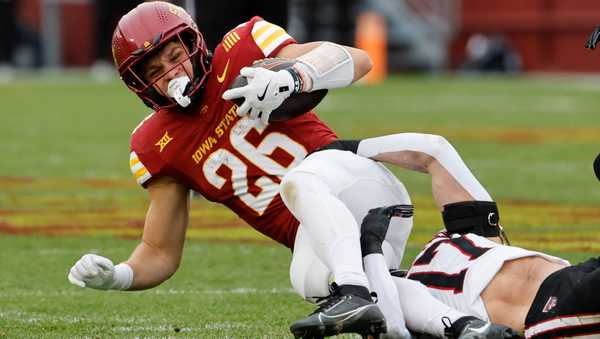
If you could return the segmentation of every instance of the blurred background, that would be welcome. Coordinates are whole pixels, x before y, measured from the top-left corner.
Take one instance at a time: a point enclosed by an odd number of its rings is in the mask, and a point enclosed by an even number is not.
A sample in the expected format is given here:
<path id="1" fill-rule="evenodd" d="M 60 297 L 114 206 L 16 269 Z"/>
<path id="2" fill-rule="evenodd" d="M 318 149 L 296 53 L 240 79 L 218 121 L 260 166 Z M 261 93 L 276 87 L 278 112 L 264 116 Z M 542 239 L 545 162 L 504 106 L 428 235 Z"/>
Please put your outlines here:
<path id="1" fill-rule="evenodd" d="M 149 292 L 107 293 L 80 289 L 67 283 L 67 271 L 83 253 L 95 252 L 119 262 L 125 260 L 140 240 L 148 202 L 147 193 L 137 185 L 129 170 L 129 141 L 132 130 L 151 112 L 118 78 L 111 61 L 110 39 L 117 20 L 140 1 L 120 0 L 0 0 L 0 338 L 115 338 L 119 337 L 278 338 L 289 336 L 288 325 L 313 310 L 290 289 L 288 274 L 290 252 L 254 231 L 229 210 L 200 198 L 193 199 L 184 259 L 176 276 Z M 361 138 L 401 132 L 431 133 L 446 136 L 498 203 L 503 224 L 513 244 L 555 254 L 576 262 L 600 254 L 600 185 L 593 174 L 592 162 L 600 150 L 599 78 L 600 54 L 583 48 L 588 36 L 600 22 L 600 0 L 296 0 L 282 1 L 198 0 L 177 2 L 195 16 L 210 48 L 219 43 L 224 33 L 257 14 L 285 28 L 299 41 L 328 40 L 363 48 L 371 55 L 375 67 L 361 84 L 330 91 L 315 111 L 343 138 Z M 391 168 L 406 186 L 415 206 L 415 222 L 403 264 L 405 268 L 441 225 L 441 217 L 431 197 L 431 185 L 428 175 Z"/>
<path id="2" fill-rule="evenodd" d="M 472 71 L 486 70 L 503 71 L 587 72 L 600 70 L 600 63 L 594 61 L 593 56 L 578 53 L 586 36 L 599 21 L 600 2 L 592 0 L 491 0 L 483 2 L 476 0 L 316 0 L 238 1 L 233 0 L 207 1 L 179 0 L 174 2 L 186 8 L 195 17 L 211 48 L 220 41 L 223 34 L 240 23 L 257 14 L 284 27 L 300 41 L 327 40 L 369 48 L 383 72 L 417 71 L 428 72 L 463 70 Z M 89 67 L 99 72 L 110 63 L 110 37 L 119 17 L 141 1 L 127 0 L 0 0 L 0 65 L 4 71 L 12 67 L 27 69 Z"/>

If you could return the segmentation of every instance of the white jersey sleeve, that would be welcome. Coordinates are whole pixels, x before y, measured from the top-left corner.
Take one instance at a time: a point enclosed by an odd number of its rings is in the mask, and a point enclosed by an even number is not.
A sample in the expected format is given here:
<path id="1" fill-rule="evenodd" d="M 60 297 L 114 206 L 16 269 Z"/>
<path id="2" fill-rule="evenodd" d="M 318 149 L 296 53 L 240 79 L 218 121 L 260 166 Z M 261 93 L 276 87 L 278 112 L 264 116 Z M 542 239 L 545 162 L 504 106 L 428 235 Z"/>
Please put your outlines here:
<path id="1" fill-rule="evenodd" d="M 459 235 L 454 233 L 451 237 L 445 233 L 439 233 L 425 248 L 417 257 L 408 271 L 408 278 L 419 281 L 428 287 L 432 295 L 446 304 L 465 313 L 471 314 L 485 320 L 489 320 L 489 318 L 480 295 L 506 261 L 532 256 L 539 256 L 551 261 L 569 265 L 566 261 L 549 255 L 516 247 L 499 244 L 488 239 L 474 234 Z"/>

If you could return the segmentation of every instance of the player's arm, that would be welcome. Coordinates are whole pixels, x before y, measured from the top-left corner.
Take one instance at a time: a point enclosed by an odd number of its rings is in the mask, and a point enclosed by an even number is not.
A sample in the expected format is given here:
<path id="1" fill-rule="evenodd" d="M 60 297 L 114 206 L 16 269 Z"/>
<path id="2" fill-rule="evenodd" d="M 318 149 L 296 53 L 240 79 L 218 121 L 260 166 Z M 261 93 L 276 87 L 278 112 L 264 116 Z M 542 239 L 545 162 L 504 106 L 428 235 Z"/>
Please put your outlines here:
<path id="1" fill-rule="evenodd" d="M 405 169 L 428 173 L 431 177 L 433 197 L 441 211 L 446 204 L 467 201 L 492 201 L 491 197 L 487 191 L 472 173 L 454 147 L 443 136 L 417 133 L 401 133 L 396 134 L 359 140 L 339 140 L 325 147 L 325 149 L 340 149 L 350 151 L 364 157 L 398 166 Z"/>
<path id="2" fill-rule="evenodd" d="M 282 104 L 290 95 L 325 89 L 333 89 L 347 86 L 364 76 L 372 67 L 371 61 L 367 53 L 359 49 L 343 46 L 329 42 L 312 42 L 304 44 L 291 44 L 282 48 L 276 56 L 296 60 L 292 66 L 282 70 L 274 71 L 260 67 L 245 67 L 241 69 L 240 74 L 248 79 L 247 85 L 227 90 L 223 95 L 223 99 L 228 100 L 244 98 L 243 104 L 237 108 L 237 114 L 241 116 L 248 115 L 252 118 L 260 118 L 264 123 L 268 123 L 270 113 Z"/>
<path id="3" fill-rule="evenodd" d="M 172 178 L 162 177 L 149 184 L 150 205 L 147 211 L 142 240 L 126 262 L 133 269 L 134 277 L 131 289 L 142 289 L 154 287 L 171 277 L 176 271 L 180 263 L 189 217 L 189 190 Z"/>
<path id="4" fill-rule="evenodd" d="M 497 206 L 487 191 L 469 169 L 454 147 L 443 136 L 415 133 L 402 133 L 359 140 L 337 140 L 323 148 L 350 151 L 367 158 L 395 165 L 407 169 L 427 173 L 431 176 L 432 189 L 433 197 L 442 213 L 446 230 L 451 233 L 471 233 L 492 238 L 501 237 L 507 240 L 502 228 L 499 223 L 500 217 Z"/>
<path id="5" fill-rule="evenodd" d="M 114 266 L 109 259 L 93 254 L 85 254 L 71 269 L 68 277 L 70 282 L 79 286 L 100 289 L 140 290 L 154 287 L 165 281 L 174 274 L 180 263 L 189 216 L 189 193 L 187 188 L 171 178 L 163 177 L 156 179 L 149 183 L 148 190 L 150 198 L 150 204 L 146 217 L 142 240 L 126 262 Z"/>
<path id="6" fill-rule="evenodd" d="M 330 72 L 336 68 L 341 66 L 341 63 L 346 62 L 352 65 L 352 67 L 345 67 L 344 72 L 345 80 L 351 79 L 347 84 L 342 83 L 340 87 L 346 86 L 358 80 L 367 74 L 372 69 L 372 62 L 368 54 L 363 50 L 347 46 L 344 46 L 327 42 L 310 42 L 302 44 L 291 44 L 283 47 L 277 55 L 277 57 L 292 59 L 298 59 L 301 63 L 316 69 L 321 66 L 321 72 Z M 331 57 L 333 55 L 337 55 L 341 61 L 336 63 L 334 62 L 320 66 L 323 60 Z M 303 93 L 317 89 L 315 88 L 304 88 Z M 330 89 L 335 87 L 322 87 Z M 315 73 L 313 76 L 318 77 Z M 346 54 L 345 58 L 342 54 Z"/>

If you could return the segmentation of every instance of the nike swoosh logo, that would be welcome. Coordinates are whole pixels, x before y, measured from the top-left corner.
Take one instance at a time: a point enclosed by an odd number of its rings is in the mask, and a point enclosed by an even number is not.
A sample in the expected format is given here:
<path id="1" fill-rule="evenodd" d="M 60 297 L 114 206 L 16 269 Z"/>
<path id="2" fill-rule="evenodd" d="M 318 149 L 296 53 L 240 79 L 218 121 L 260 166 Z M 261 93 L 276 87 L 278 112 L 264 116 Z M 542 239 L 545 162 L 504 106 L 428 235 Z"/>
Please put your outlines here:
<path id="1" fill-rule="evenodd" d="M 490 323 L 487 323 L 487 324 L 477 329 L 473 328 L 470 330 L 476 333 L 483 334 L 484 334 L 487 329 L 490 325 Z"/>
<path id="2" fill-rule="evenodd" d="M 230 59 L 228 59 L 224 69 L 221 75 L 217 75 L 217 81 L 222 84 L 225 79 L 227 72 Z"/>
<path id="3" fill-rule="evenodd" d="M 332 316 L 327 315 L 322 313 L 318 316 L 319 320 L 323 323 L 325 321 L 343 321 L 348 319 L 356 315 L 361 313 L 366 309 L 372 307 L 372 305 L 366 305 L 359 308 L 340 314 Z"/>
<path id="4" fill-rule="evenodd" d="M 266 92 L 270 84 L 270 80 L 265 87 L 265 89 L 262 95 L 257 95 L 258 100 L 261 101 L 265 98 Z"/>

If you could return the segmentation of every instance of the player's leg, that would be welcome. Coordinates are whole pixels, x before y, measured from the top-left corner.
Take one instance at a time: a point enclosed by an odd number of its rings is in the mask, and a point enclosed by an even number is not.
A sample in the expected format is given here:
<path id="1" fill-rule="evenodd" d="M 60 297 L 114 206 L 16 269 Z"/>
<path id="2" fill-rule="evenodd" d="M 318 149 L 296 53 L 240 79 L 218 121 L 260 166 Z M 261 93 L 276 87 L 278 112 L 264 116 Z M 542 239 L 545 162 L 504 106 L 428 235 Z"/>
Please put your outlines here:
<path id="1" fill-rule="evenodd" d="M 371 161 L 367 161 L 359 166 L 354 166 L 349 170 L 355 179 L 353 183 L 343 188 L 337 195 L 352 212 L 356 220 L 360 223 L 370 209 L 377 206 L 400 204 L 406 207 L 407 212 L 401 217 L 392 219 L 389 223 L 389 230 L 385 235 L 382 251 L 384 255 L 381 264 L 381 269 L 387 272 L 390 269 L 399 269 L 404 252 L 405 246 L 413 224 L 411 200 L 404 186 L 382 165 Z M 397 298 L 378 297 L 378 305 L 385 317 L 388 331 L 385 336 L 393 338 L 408 338 L 409 334 L 405 325 L 401 307 Z M 379 280 L 372 280 L 369 270 L 365 270 L 371 286 L 371 290 L 379 293 L 387 287 L 381 285 Z M 388 284 L 388 293 L 394 293 L 395 289 L 394 283 L 390 279 L 382 282 Z"/>
<path id="2" fill-rule="evenodd" d="M 387 299 L 395 299 L 400 301 L 401 307 L 400 313 L 404 314 L 403 326 L 405 321 L 409 328 L 416 332 L 451 338 L 518 338 L 517 333 L 506 327 L 489 323 L 449 307 L 433 297 L 424 285 L 418 282 L 402 278 L 392 277 L 387 269 L 383 256 L 382 245 L 389 223 L 393 216 L 401 216 L 406 209 L 402 206 L 391 206 L 372 209 L 364 219 L 361 226 L 361 246 L 365 268 L 371 285 L 379 294 L 379 302 L 383 308 Z M 388 323 L 388 327 L 392 327 L 394 323 Z"/>
<path id="3" fill-rule="evenodd" d="M 312 181 L 307 178 L 318 177 L 317 182 L 327 190 L 329 198 L 344 203 L 343 211 L 334 211 L 334 215 L 343 215 L 349 210 L 356 222 L 344 222 L 343 225 L 355 225 L 356 229 L 353 233 L 358 237 L 358 227 L 369 209 L 379 206 L 398 204 L 411 204 L 410 198 L 406 189 L 398 179 L 382 165 L 374 161 L 353 154 L 349 152 L 331 151 L 323 151 L 312 154 L 299 165 L 285 176 L 282 185 L 281 197 L 292 212 L 299 209 L 292 206 L 293 196 L 296 192 L 309 190 L 305 182 Z M 402 258 L 406 242 L 412 228 L 412 217 L 394 219 L 390 225 L 390 230 L 387 235 L 385 252 L 389 268 L 398 268 Z M 297 211 L 309 217 L 314 214 L 318 218 L 323 207 L 318 198 L 314 201 L 300 201 L 307 205 L 306 211 Z M 303 222 L 307 227 L 309 235 L 313 225 L 323 225 L 327 222 L 322 217 L 312 223 Z M 318 229 L 328 228 L 323 226 Z"/>
<path id="4" fill-rule="evenodd" d="M 464 338 L 512 339 L 521 338 L 517 332 L 508 327 L 491 323 L 455 309 L 445 304 L 434 297 L 430 294 L 426 286 L 419 282 L 403 278 L 394 277 L 393 280 L 396 285 L 404 314 L 407 326 L 411 331 L 449 338 L 459 339 Z"/>
<path id="5" fill-rule="evenodd" d="M 358 237 L 358 226 L 370 208 L 384 205 L 401 204 L 411 204 L 410 198 L 407 191 L 400 181 L 382 165 L 369 159 L 357 156 L 349 152 L 327 151 L 312 154 L 297 167 L 286 175 L 282 183 L 282 197 L 286 204 L 294 199 L 289 199 L 295 192 L 308 189 L 306 182 L 315 177 L 320 187 L 326 189 L 330 198 L 343 203 L 345 211 L 349 211 L 354 218 L 355 222 L 345 221 L 344 225 L 355 225 Z M 392 248 L 389 260 L 392 266 L 398 266 L 403 254 L 406 241 L 412 228 L 412 216 L 392 221 L 386 240 Z M 307 216 L 313 215 L 318 216 L 323 206 L 317 202 L 309 201 L 301 201 L 307 204 L 313 204 L 305 212 Z M 321 219 L 321 225 L 323 222 L 322 218 L 314 222 L 315 226 Z M 307 228 L 312 228 L 310 223 Z M 292 205 L 290 209 L 295 209 Z"/>
<path id="6" fill-rule="evenodd" d="M 400 322 L 403 328 L 406 322 L 413 331 L 439 336 L 444 336 L 444 325 L 441 318 L 447 317 L 452 323 L 466 315 L 450 308 L 432 297 L 424 286 L 417 282 L 391 277 L 383 253 L 383 241 L 388 231 L 388 226 L 393 219 L 401 219 L 392 217 L 403 213 L 399 206 L 390 206 L 392 207 L 372 209 L 363 220 L 361 227 L 361 247 L 365 269 L 371 285 L 378 294 L 378 302 L 382 308 L 387 307 L 394 310 L 400 317 L 385 317 L 388 321 L 388 327 L 393 327 L 394 322 Z M 389 303 L 396 300 L 400 302 Z"/>
<path id="7" fill-rule="evenodd" d="M 290 279 L 293 289 L 305 299 L 310 302 L 316 303 L 330 294 L 329 288 L 333 280 L 333 276 L 330 270 L 326 267 L 313 250 L 312 245 L 307 233 L 304 231 L 304 227 L 300 226 L 297 232 L 294 247 L 290 269 Z"/>
<path id="8" fill-rule="evenodd" d="M 344 204 L 331 192 L 330 187 L 315 174 L 310 172 L 293 170 L 284 177 L 281 186 L 281 193 L 282 199 L 290 211 L 300 222 L 307 239 L 318 257 L 332 273 L 338 285 L 357 285 L 368 289 L 368 282 L 362 268 L 359 247 L 359 234 L 357 224 L 352 214 Z"/>
<path id="9" fill-rule="evenodd" d="M 357 156 L 349 152 L 333 151 L 325 151 L 312 154 L 284 177 L 281 186 L 281 195 L 285 204 L 301 223 L 312 240 L 315 251 L 325 264 L 334 274 L 338 283 L 350 283 L 367 285 L 361 265 L 356 266 L 361 260 L 359 250 L 359 225 L 369 209 L 382 205 L 401 204 L 411 204 L 410 199 L 404 186 L 383 166 L 371 160 Z M 392 221 L 386 240 L 392 248 L 389 260 L 391 266 L 397 268 L 401 260 L 405 244 L 412 227 L 412 216 Z M 347 274 L 340 276 L 332 266 L 352 267 L 354 273 L 349 278 Z M 338 258 L 340 254 L 348 258 Z M 348 262 L 344 266 L 340 262 Z"/>
<path id="10" fill-rule="evenodd" d="M 381 164 L 368 159 L 352 157 L 353 161 L 350 167 L 346 168 L 349 177 L 355 178 L 352 182 L 339 189 L 336 195 L 350 210 L 359 226 L 370 209 L 380 206 L 399 205 L 411 205 L 410 197 L 404 185 L 386 168 Z M 390 222 L 383 249 L 388 269 L 399 269 L 402 260 L 408 238 L 412 229 L 413 223 L 412 215 L 406 215 L 401 218 L 393 218 Z"/>
<path id="11" fill-rule="evenodd" d="M 286 174 L 281 183 L 281 197 L 288 208 L 301 224 L 301 228 L 306 235 L 296 240 L 304 239 L 308 241 L 315 254 L 331 273 L 336 286 L 327 300 L 314 314 L 292 325 L 291 330 L 297 335 L 316 333 L 320 335 L 332 335 L 340 331 L 367 332 L 372 330 L 372 324 L 377 328 L 381 326 L 373 320 L 377 315 L 384 324 L 383 315 L 372 301 L 366 276 L 363 270 L 360 250 L 358 224 L 351 212 L 336 195 L 336 189 L 352 183 L 353 179 L 346 174 L 345 167 L 349 158 L 366 160 L 348 152 L 332 151 L 311 155 L 298 166 Z M 357 312 L 356 316 L 351 317 L 340 326 L 336 316 L 339 312 L 348 313 Z M 333 319 L 331 323 L 323 324 L 323 319 Z"/>
<path id="12" fill-rule="evenodd" d="M 376 335 L 385 330 L 385 321 L 377 306 L 369 300 L 345 296 L 337 285 L 331 285 L 333 274 L 319 258 L 313 249 L 312 242 L 303 226 L 300 226 L 297 232 L 292 260 L 290 267 L 290 277 L 293 288 L 306 300 L 320 304 L 319 308 L 307 318 L 294 323 L 290 329 L 296 337 L 320 337 L 347 332 L 353 332 Z"/>

